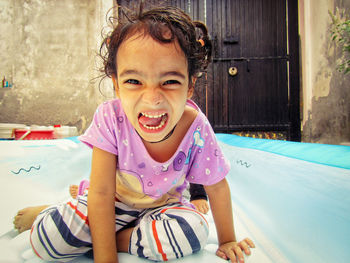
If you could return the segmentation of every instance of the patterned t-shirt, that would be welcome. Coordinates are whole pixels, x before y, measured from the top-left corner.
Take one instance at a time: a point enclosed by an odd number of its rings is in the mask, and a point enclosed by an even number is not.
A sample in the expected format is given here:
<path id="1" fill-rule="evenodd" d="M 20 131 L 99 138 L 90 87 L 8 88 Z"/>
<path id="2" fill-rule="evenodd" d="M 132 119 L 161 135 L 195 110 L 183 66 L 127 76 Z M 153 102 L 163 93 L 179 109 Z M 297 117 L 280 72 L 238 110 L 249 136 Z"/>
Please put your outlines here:
<path id="1" fill-rule="evenodd" d="M 137 208 L 148 208 L 161 206 L 168 203 L 183 202 L 182 192 L 187 186 L 189 182 L 205 185 L 211 185 L 223 180 L 230 168 L 217 143 L 215 135 L 208 120 L 193 101 L 188 100 L 187 105 L 197 110 L 198 114 L 172 157 L 167 162 L 156 162 L 149 154 L 138 134 L 125 115 L 119 99 L 107 101 L 100 105 L 96 111 L 91 125 L 79 139 L 90 147 L 96 147 L 118 156 L 116 179 L 116 198 L 129 206 Z"/>

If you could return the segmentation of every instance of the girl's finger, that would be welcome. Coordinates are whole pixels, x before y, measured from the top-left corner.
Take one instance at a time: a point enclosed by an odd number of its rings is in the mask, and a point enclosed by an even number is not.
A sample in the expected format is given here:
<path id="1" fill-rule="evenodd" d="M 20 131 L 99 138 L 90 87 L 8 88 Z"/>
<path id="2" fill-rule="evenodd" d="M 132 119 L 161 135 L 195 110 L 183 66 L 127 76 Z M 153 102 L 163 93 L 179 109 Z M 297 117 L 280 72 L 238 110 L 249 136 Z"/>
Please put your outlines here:
<path id="1" fill-rule="evenodd" d="M 243 241 L 239 243 L 241 244 L 240 245 L 242 249 L 246 255 L 250 255 L 251 253 L 249 246 L 249 244 L 247 242 Z"/>
<path id="2" fill-rule="evenodd" d="M 244 256 L 242 250 L 240 246 L 235 246 L 233 249 L 233 250 L 235 254 L 235 258 L 236 256 L 238 257 L 238 261 L 241 263 L 245 262 L 244 261 Z M 235 260 L 234 262 L 236 262 Z"/>
<path id="3" fill-rule="evenodd" d="M 230 258 L 231 262 L 232 263 L 237 263 L 237 258 L 235 253 L 231 250 L 227 252 L 227 256 L 229 260 Z"/>
<path id="4" fill-rule="evenodd" d="M 255 248 L 255 245 L 253 241 L 248 238 L 244 238 L 246 239 L 244 240 L 251 248 Z"/>
<path id="5" fill-rule="evenodd" d="M 228 259 L 226 255 L 223 251 L 219 250 L 217 250 L 216 254 L 217 256 L 226 260 Z"/>
<path id="6" fill-rule="evenodd" d="M 217 255 L 222 258 L 228 260 L 232 261 L 230 262 L 233 263 L 237 263 L 236 256 L 234 250 L 234 248 L 228 248 L 226 249 L 218 249 L 217 251 Z M 221 255 L 223 256 L 220 256 Z"/>
<path id="7" fill-rule="evenodd" d="M 203 207 L 204 214 L 206 214 L 207 213 L 209 209 L 208 204 L 205 204 Z"/>

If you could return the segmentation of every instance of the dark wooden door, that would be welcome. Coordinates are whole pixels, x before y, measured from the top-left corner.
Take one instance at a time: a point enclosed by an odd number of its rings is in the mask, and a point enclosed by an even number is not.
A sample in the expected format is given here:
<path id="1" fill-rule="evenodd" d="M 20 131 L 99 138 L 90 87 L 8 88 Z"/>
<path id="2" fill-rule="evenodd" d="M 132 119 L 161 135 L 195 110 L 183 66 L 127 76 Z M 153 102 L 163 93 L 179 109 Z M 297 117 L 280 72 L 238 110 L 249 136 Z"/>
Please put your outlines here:
<path id="1" fill-rule="evenodd" d="M 208 71 L 207 82 L 204 75 L 196 84 L 197 92 L 195 99 L 207 116 L 216 132 L 265 131 L 280 131 L 286 134 L 287 139 L 300 140 L 298 47 L 297 22 L 297 1 L 291 0 L 178 0 L 158 1 L 145 1 L 149 4 L 165 3 L 180 7 L 185 11 L 195 20 L 201 20 L 207 24 L 214 45 L 213 62 Z M 130 5 L 138 1 L 125 1 L 117 1 L 122 5 Z"/>
<path id="2" fill-rule="evenodd" d="M 215 109 L 209 113 L 209 119 L 215 120 L 213 126 L 216 131 L 228 132 L 254 130 L 262 131 L 271 130 L 287 130 L 289 125 L 288 112 L 287 36 L 286 11 L 286 2 L 270 0 L 259 1 L 253 0 L 235 0 L 233 1 L 218 1 L 212 8 L 212 32 L 214 40 L 214 60 L 211 79 L 213 88 L 209 98 L 209 107 Z M 233 73 L 238 72 L 233 76 L 229 75 L 229 68 L 232 68 Z"/>

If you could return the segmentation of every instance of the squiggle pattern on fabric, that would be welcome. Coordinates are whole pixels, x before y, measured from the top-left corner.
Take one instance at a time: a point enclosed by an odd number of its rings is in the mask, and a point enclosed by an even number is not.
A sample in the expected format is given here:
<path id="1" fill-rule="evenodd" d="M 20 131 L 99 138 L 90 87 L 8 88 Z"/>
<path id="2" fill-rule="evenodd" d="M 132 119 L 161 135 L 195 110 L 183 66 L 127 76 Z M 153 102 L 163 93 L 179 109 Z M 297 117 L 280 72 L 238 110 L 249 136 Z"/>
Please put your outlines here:
<path id="1" fill-rule="evenodd" d="M 39 164 L 37 167 L 33 166 L 31 166 L 28 170 L 24 168 L 19 169 L 17 172 L 13 171 L 11 171 L 12 173 L 17 175 L 23 171 L 29 173 L 32 169 L 39 170 L 40 170 L 41 166 Z"/>
<path id="2" fill-rule="evenodd" d="M 237 160 L 236 163 L 238 164 L 242 164 L 240 165 L 247 167 L 245 168 L 249 168 L 251 165 L 252 164 L 248 164 L 248 163 L 241 160 Z"/>

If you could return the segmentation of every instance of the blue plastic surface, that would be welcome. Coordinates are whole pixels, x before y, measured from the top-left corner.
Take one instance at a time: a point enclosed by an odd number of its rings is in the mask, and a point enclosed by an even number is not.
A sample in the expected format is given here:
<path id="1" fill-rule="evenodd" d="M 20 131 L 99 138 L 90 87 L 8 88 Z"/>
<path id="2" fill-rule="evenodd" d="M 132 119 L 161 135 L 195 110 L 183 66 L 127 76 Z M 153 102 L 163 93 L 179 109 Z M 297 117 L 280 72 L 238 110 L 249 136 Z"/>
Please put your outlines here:
<path id="1" fill-rule="evenodd" d="M 231 190 L 237 238 L 249 237 L 256 243 L 257 247 L 248 259 L 247 263 L 284 262 L 350 262 L 350 146 L 344 146 L 313 144 L 244 138 L 232 135 L 217 134 L 225 156 L 230 160 L 231 170 L 227 177 Z M 0 141 L 0 183 L 2 187 L 0 194 L 1 203 L 0 228 L 0 262 L 41 262 L 34 255 L 29 247 L 28 232 L 17 236 L 13 230 L 12 221 L 17 211 L 23 207 L 62 201 L 68 198 L 68 188 L 70 184 L 76 184 L 89 176 L 91 161 L 91 150 L 74 137 L 63 140 L 41 141 Z M 209 214 L 210 229 L 209 244 L 204 251 L 177 261 L 180 262 L 191 262 L 200 261 L 204 263 L 225 262 L 214 255 L 217 244 L 214 224 Z M 120 263 L 149 262 L 133 256 L 120 254 Z M 89 258 L 81 257 L 73 262 L 93 262 Z"/>
<path id="2" fill-rule="evenodd" d="M 314 143 L 305 143 L 285 141 L 262 139 L 258 139 L 227 134 L 217 134 L 217 138 L 227 144 L 234 146 L 247 148 L 260 150 L 293 158 L 312 162 L 341 168 L 350 169 L 350 147 L 341 145 L 318 144 Z"/>

